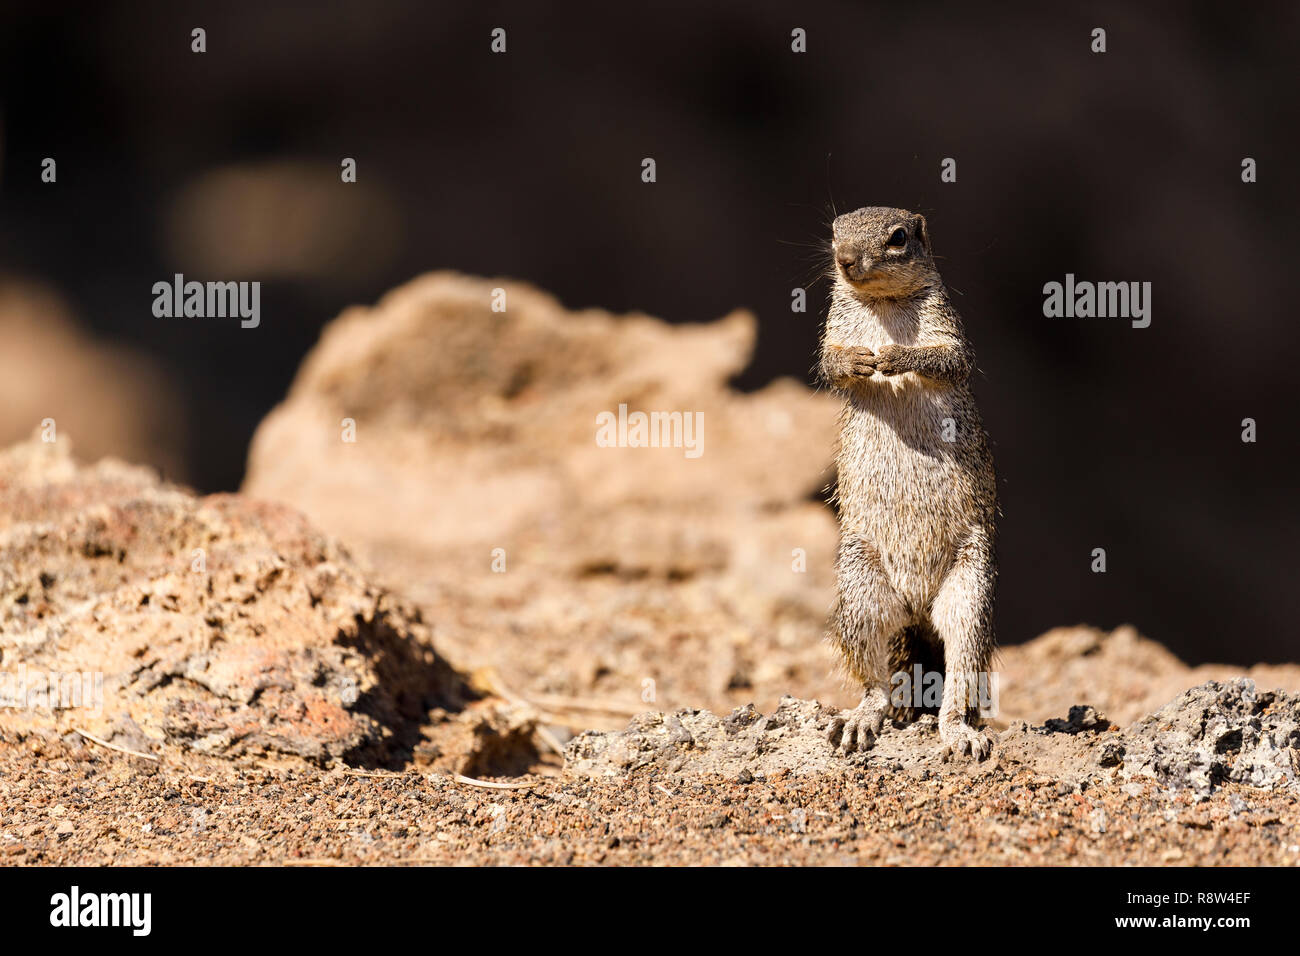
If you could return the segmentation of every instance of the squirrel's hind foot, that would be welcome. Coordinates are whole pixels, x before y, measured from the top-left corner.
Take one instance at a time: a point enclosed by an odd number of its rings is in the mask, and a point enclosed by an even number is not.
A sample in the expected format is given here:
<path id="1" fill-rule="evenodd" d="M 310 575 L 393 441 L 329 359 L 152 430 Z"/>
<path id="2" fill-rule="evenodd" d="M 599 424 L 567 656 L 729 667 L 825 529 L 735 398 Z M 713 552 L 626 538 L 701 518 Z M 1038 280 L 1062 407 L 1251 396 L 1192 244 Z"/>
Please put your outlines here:
<path id="1" fill-rule="evenodd" d="M 955 756 L 971 756 L 980 762 L 988 757 L 993 747 L 993 740 L 988 733 L 963 722 L 954 721 L 950 723 L 941 722 L 939 730 L 942 743 L 944 760 Z"/>
<path id="2" fill-rule="evenodd" d="M 832 720 L 826 737 L 831 744 L 846 753 L 869 750 L 873 747 L 890 712 L 889 701 L 882 691 L 866 691 L 861 703 L 853 710 L 840 712 Z"/>

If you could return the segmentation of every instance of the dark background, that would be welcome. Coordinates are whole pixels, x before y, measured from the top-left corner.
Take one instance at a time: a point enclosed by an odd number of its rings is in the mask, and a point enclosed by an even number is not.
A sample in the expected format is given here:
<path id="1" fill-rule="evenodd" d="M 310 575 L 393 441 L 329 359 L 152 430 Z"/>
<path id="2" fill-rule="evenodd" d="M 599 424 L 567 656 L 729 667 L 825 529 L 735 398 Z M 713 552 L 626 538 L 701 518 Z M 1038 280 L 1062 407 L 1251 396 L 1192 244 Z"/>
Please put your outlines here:
<path id="1" fill-rule="evenodd" d="M 1014 644 L 1060 623 L 1133 624 L 1191 661 L 1295 660 L 1296 511 L 1297 195 L 1296 5 L 1103 6 L 1082 13 L 981 5 L 700 3 L 524 5 L 320 1 L 300 3 L 9 5 L 0 27 L 0 250 L 4 270 L 58 287 L 94 332 L 157 357 L 184 382 L 190 482 L 204 491 L 238 487 L 252 430 L 283 394 L 322 326 L 348 304 L 369 302 L 418 273 L 443 267 L 530 280 L 570 305 L 644 311 L 674 321 L 709 321 L 740 305 L 760 316 L 758 354 L 738 384 L 751 389 L 782 375 L 808 378 L 825 303 L 825 282 L 811 289 L 809 314 L 790 313 L 790 290 L 816 276 L 832 206 L 901 205 L 927 214 L 941 267 L 979 355 L 978 395 L 995 446 L 1004 510 L 999 638 Z M 271 193 L 295 177 L 337 185 L 341 157 L 357 158 L 360 182 L 270 208 L 286 242 L 313 245 L 295 266 L 266 251 L 245 276 L 208 268 L 241 249 L 237 232 L 185 241 L 194 192 L 214 170 L 264 173 Z M 180 270 L 192 278 L 261 279 L 263 326 L 253 334 L 233 323 L 154 320 L 150 286 Z M 1041 286 L 1070 272 L 1082 279 L 1153 282 L 1152 326 L 1133 330 L 1126 320 L 1044 319 Z M 59 161 L 57 186 L 39 184 L 43 156 Z M 489 54 L 489 31 L 507 28 L 508 54 Z M 1108 574 L 1089 572 L 1092 548 L 1107 548 Z M 1090 53 L 1090 30 L 1107 28 L 1108 53 Z M 1240 182 L 1242 157 L 1258 160 L 1258 183 Z M 1242 418 L 1258 420 L 1258 444 L 1240 442 Z M 808 53 L 790 52 L 790 30 L 807 29 Z M 640 182 L 640 160 L 657 159 L 658 183 Z M 207 53 L 190 53 L 192 27 L 207 29 Z M 957 159 L 958 182 L 940 183 L 942 158 Z"/>

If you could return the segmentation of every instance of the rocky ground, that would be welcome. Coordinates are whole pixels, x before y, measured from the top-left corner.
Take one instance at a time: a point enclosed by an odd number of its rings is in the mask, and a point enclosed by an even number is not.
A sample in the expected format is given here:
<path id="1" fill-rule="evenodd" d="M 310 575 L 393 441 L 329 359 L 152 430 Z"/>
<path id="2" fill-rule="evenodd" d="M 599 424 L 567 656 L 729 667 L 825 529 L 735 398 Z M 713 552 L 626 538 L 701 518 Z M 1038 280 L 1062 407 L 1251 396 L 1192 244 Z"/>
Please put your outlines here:
<path id="1" fill-rule="evenodd" d="M 744 395 L 727 385 L 753 348 L 754 320 L 741 312 L 704 327 L 671 327 L 648 317 L 567 311 L 547 295 L 518 284 L 436 273 L 333 322 L 255 438 L 242 493 L 200 497 L 123 461 L 78 462 L 64 434 L 0 451 L 0 695 L 11 697 L 0 710 L 0 859 L 16 863 L 1273 863 L 1300 863 L 1300 666 L 1190 667 L 1133 629 L 1062 628 L 1002 652 L 993 758 L 942 760 L 932 720 L 888 728 L 873 752 L 844 757 L 825 738 L 831 712 L 852 702 L 819 638 L 831 594 L 835 520 L 824 504 L 835 404 L 792 380 Z M 703 449 L 600 447 L 593 439 L 598 415 L 620 407 L 704 411 Z M 67 675 L 92 674 L 76 701 Z M 47 674 L 65 675 L 51 702 Z"/>
<path id="2" fill-rule="evenodd" d="M 566 773 L 531 774 L 494 787 L 416 768 L 399 773 L 293 766 L 249 766 L 186 754 L 156 762 L 103 750 L 73 736 L 37 735 L 0 747 L 0 795 L 9 809 L 0 836 L 0 853 L 14 863 L 408 864 L 1065 864 L 1174 864 L 1297 865 L 1300 861 L 1300 810 L 1294 781 L 1296 744 L 1300 698 L 1259 694 L 1244 682 L 1203 685 L 1129 732 L 1113 730 L 1090 709 L 1041 728 L 1018 724 L 1000 735 L 995 756 L 982 763 L 941 761 L 932 721 L 884 733 L 876 752 L 847 759 L 833 753 L 819 731 L 819 704 L 789 699 L 768 718 L 743 708 L 724 720 L 704 712 L 639 717 L 627 733 L 579 736 L 570 747 L 571 766 Z M 1200 733 L 1200 718 L 1219 730 Z"/>

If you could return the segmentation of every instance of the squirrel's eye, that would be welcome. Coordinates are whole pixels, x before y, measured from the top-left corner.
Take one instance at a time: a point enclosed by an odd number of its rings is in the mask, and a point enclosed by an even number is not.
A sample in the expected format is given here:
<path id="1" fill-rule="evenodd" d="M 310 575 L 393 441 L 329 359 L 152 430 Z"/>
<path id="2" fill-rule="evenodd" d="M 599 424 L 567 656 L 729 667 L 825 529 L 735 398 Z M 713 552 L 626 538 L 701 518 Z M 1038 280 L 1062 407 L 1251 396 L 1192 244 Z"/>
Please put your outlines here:
<path id="1" fill-rule="evenodd" d="M 907 239 L 906 231 L 902 228 L 898 228 L 892 233 L 886 244 L 892 247 L 901 247 L 906 245 Z"/>

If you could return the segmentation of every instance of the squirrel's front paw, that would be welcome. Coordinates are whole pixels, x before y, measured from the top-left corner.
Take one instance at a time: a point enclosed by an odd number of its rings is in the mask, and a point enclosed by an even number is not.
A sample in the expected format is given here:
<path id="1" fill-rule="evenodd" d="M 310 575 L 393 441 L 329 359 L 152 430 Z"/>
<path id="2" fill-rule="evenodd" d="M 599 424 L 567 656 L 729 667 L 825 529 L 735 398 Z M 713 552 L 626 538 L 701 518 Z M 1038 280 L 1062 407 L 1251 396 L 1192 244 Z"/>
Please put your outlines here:
<path id="1" fill-rule="evenodd" d="M 875 371 L 885 375 L 896 375 L 906 370 L 901 367 L 901 359 L 904 351 L 903 347 L 891 344 L 882 347 L 876 355 L 873 363 Z"/>
<path id="2" fill-rule="evenodd" d="M 885 721 L 885 711 L 873 702 L 864 701 L 851 711 L 842 711 L 833 718 L 827 736 L 829 743 L 847 753 L 872 749 Z"/>
<path id="3" fill-rule="evenodd" d="M 862 346 L 847 346 L 831 345 L 827 366 L 832 383 L 839 387 L 848 387 L 854 380 L 871 376 L 875 369 L 876 356 L 869 348 Z"/>
<path id="4" fill-rule="evenodd" d="M 853 376 L 868 376 L 876 370 L 877 355 L 871 349 L 864 346 L 843 347 L 843 357 L 848 369 Z"/>

